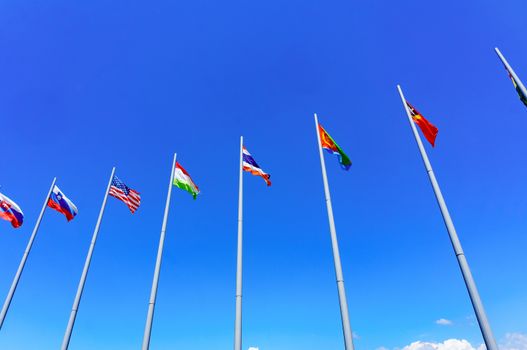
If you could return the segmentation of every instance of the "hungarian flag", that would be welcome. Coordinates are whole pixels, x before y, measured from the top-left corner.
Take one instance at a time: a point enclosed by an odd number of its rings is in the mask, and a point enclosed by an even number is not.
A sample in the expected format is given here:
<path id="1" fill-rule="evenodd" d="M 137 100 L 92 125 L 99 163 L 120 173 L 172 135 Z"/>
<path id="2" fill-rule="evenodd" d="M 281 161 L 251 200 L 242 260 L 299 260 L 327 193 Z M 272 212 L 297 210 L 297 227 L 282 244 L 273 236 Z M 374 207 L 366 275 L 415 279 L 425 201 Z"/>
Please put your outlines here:
<path id="1" fill-rule="evenodd" d="M 68 222 L 70 221 L 77 215 L 78 211 L 77 207 L 73 203 L 73 202 L 66 197 L 56 185 L 55 185 L 51 194 L 48 200 L 47 206 L 65 215 Z"/>
<path id="2" fill-rule="evenodd" d="M 352 164 L 350 159 L 338 145 L 333 139 L 325 130 L 322 125 L 318 124 L 318 130 L 321 142 L 321 146 L 325 149 L 330 153 L 337 155 L 340 164 L 343 169 L 348 171 Z"/>
<path id="3" fill-rule="evenodd" d="M 192 179 L 186 170 L 176 161 L 176 166 L 174 175 L 173 184 L 179 188 L 184 190 L 190 193 L 193 197 L 195 199 L 200 192 L 198 186 L 194 183 Z"/>
<path id="4" fill-rule="evenodd" d="M 435 142 L 438 132 L 438 128 L 436 127 L 426 119 L 424 118 L 422 114 L 418 111 L 407 101 L 405 101 L 410 111 L 413 120 L 420 128 L 423 134 L 433 147 L 435 146 Z"/>

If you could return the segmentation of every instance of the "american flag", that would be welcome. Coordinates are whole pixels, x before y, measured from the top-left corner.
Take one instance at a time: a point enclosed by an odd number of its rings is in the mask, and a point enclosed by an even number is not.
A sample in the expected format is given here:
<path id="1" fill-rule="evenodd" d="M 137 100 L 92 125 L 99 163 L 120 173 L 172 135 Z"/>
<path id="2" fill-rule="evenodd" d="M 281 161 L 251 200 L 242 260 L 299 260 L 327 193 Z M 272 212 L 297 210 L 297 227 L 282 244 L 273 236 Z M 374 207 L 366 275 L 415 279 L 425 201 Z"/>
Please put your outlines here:
<path id="1" fill-rule="evenodd" d="M 129 208 L 133 214 L 138 208 L 140 204 L 140 195 L 136 190 L 131 189 L 122 182 L 118 177 L 114 175 L 111 185 L 110 190 L 108 194 L 124 202 Z"/>

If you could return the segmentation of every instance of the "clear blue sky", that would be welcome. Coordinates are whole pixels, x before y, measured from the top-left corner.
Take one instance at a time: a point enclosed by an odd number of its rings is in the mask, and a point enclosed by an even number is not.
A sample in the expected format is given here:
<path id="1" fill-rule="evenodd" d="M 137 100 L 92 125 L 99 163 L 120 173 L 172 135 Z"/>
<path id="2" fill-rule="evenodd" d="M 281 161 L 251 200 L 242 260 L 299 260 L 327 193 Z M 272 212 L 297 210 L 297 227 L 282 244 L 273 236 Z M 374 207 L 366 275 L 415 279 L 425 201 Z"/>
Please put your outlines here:
<path id="1" fill-rule="evenodd" d="M 274 182 L 269 189 L 261 179 L 245 174 L 244 348 L 259 346 L 261 350 L 335 350 L 343 348 L 337 294 L 312 112 L 317 112 L 322 124 L 355 162 L 349 172 L 342 171 L 333 156 L 326 157 L 351 315 L 357 349 L 395 348 L 417 340 L 438 341 L 455 336 L 479 344 L 481 339 L 453 252 L 396 89 L 400 82 L 409 100 L 440 129 L 435 149 L 427 147 L 498 340 L 508 332 L 527 333 L 526 217 L 527 179 L 527 109 L 519 100 L 493 48 L 498 46 L 521 78 L 527 79 L 526 1 L 351 1 L 195 1 L 183 2 L 71 1 L 5 1 L 0 4 L 0 113 L 2 124 L 1 190 L 23 208 L 26 220 L 22 228 L 14 231 L 8 222 L 0 221 L 0 299 L 4 300 L 52 178 L 79 208 L 79 215 L 70 224 L 57 212 L 47 211 L 0 337 L 0 348 L 14 350 L 56 349 L 60 345 L 111 167 L 126 184 L 142 193 L 143 202 L 135 216 L 118 200 L 110 197 L 70 346 L 72 350 L 138 349 L 141 343 L 173 151 L 203 191 L 196 202 L 184 191 L 174 191 L 152 337 L 152 349 L 230 349 L 233 341 L 239 135 L 245 135 L 247 148 Z M 440 317 L 454 321 L 450 327 L 435 324 Z"/>

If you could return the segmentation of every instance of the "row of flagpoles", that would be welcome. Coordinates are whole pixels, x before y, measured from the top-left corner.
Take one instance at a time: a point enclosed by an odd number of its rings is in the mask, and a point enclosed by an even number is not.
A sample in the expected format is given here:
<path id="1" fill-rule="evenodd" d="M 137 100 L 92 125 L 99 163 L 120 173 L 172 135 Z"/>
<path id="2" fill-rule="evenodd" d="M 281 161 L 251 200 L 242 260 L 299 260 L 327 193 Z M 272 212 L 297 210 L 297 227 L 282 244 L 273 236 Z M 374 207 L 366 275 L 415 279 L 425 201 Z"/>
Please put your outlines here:
<path id="1" fill-rule="evenodd" d="M 407 101 L 400 86 L 397 86 L 400 96 L 441 212 L 477 318 L 484 341 L 488 350 L 498 349 L 474 280 L 450 215 L 424 146 L 416 126 L 418 126 L 429 143 L 434 147 L 438 129 Z M 323 149 L 336 155 L 342 168 L 348 171 L 352 163 L 350 159 L 320 124 L 315 113 L 315 123 L 329 224 L 345 348 L 347 350 L 354 349 L 337 236 L 323 151 Z M 108 196 L 112 196 L 124 202 L 133 214 L 138 208 L 141 201 L 140 194 L 127 186 L 116 176 L 114 166 L 110 176 L 81 276 L 62 344 L 62 350 L 68 349 L 97 238 L 104 213 Z M 235 301 L 236 299 L 234 350 L 242 350 L 242 288 L 243 246 L 243 172 L 246 171 L 263 178 L 268 186 L 271 186 L 270 175 L 262 170 L 245 147 L 241 136 L 240 147 L 237 260 Z M 199 189 L 184 168 L 177 162 L 174 154 L 159 242 L 143 339 L 142 350 L 149 349 L 158 286 L 171 197 L 172 187 L 176 186 L 189 192 L 195 199 L 199 193 Z M 78 209 L 73 203 L 58 187 L 54 178 L 48 192 L 0 314 L 0 330 L 4 322 L 46 209 L 49 207 L 65 215 L 69 222 L 78 214 Z M 0 193 L 0 218 L 10 221 L 15 229 L 23 224 L 24 215 L 19 206 L 8 197 Z M 496 52 L 506 69 L 522 102 L 527 106 L 527 90 L 497 47 Z"/>

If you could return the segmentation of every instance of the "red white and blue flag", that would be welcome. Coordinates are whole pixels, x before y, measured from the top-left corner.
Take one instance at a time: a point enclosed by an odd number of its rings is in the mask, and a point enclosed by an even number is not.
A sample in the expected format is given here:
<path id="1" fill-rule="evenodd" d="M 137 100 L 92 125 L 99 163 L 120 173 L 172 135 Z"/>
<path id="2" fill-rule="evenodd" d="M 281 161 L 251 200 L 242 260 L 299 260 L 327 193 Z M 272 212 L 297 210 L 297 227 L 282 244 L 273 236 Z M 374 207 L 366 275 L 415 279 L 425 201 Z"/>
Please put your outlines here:
<path id="1" fill-rule="evenodd" d="M 243 145 L 243 151 L 242 149 L 243 157 L 243 170 L 251 173 L 254 175 L 262 177 L 265 181 L 267 185 L 267 186 L 271 186 L 270 175 L 270 174 L 265 173 L 259 166 L 251 155 Z"/>
<path id="2" fill-rule="evenodd" d="M 136 190 L 131 189 L 122 182 L 115 174 L 112 180 L 110 190 L 108 194 L 124 202 L 129 208 L 133 214 L 138 208 L 140 204 L 140 195 Z"/>
<path id="3" fill-rule="evenodd" d="M 24 216 L 22 211 L 18 205 L 6 196 L 0 193 L 0 218 L 11 222 L 12 226 L 16 229 L 22 225 Z"/>
<path id="4" fill-rule="evenodd" d="M 78 213 L 78 209 L 77 208 L 70 199 L 66 197 L 60 189 L 55 185 L 50 196 L 48 200 L 47 206 L 65 215 L 68 222 L 72 220 Z"/>

